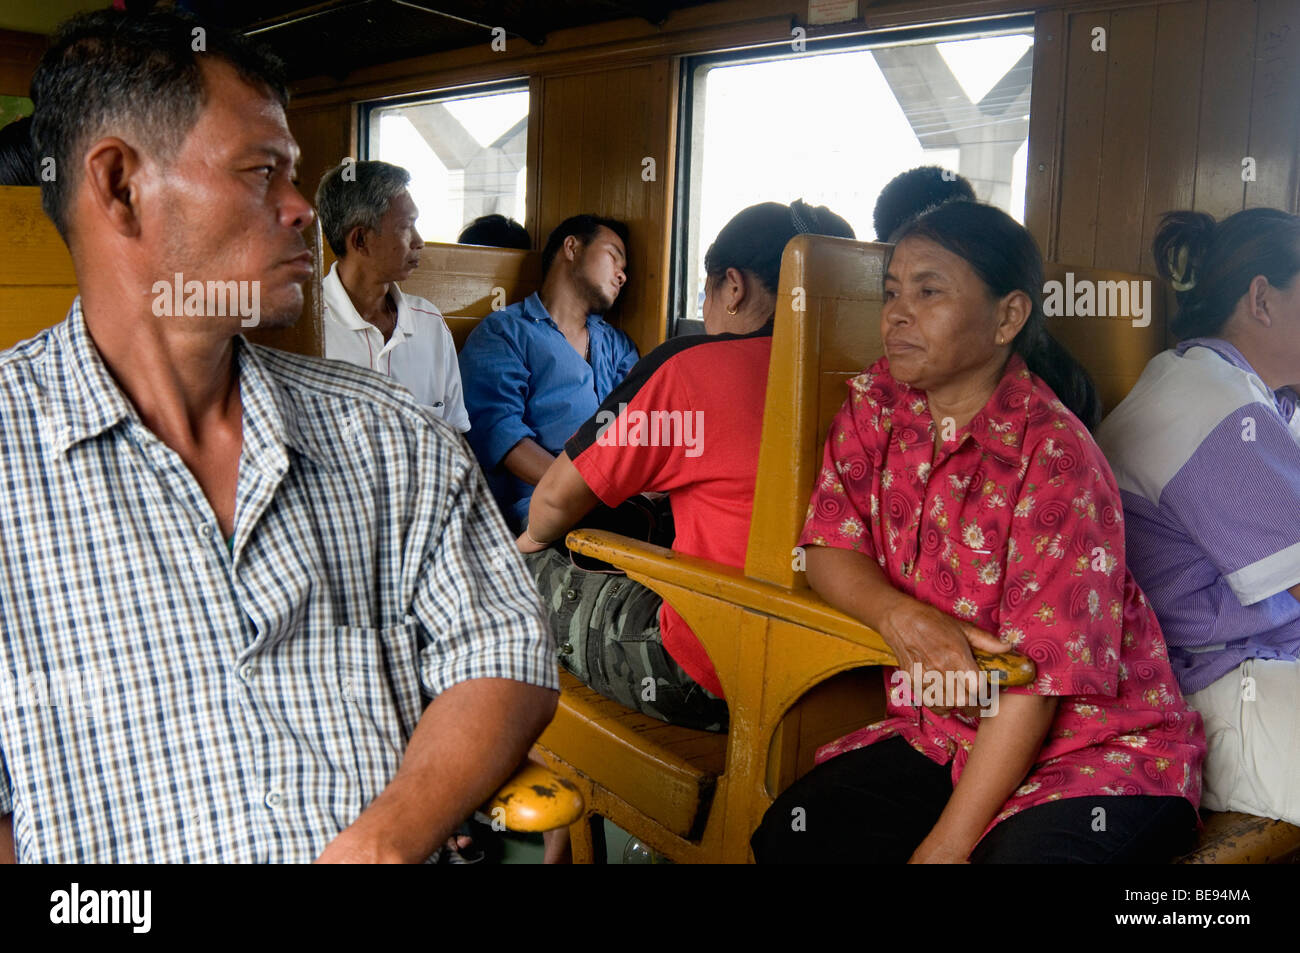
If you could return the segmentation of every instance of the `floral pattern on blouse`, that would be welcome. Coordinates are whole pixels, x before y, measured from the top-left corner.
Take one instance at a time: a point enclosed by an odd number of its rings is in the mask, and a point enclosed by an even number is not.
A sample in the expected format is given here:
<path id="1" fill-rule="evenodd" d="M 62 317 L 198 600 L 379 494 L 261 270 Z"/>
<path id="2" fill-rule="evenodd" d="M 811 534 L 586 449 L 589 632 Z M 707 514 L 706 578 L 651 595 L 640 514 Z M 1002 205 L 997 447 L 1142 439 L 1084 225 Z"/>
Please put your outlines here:
<path id="1" fill-rule="evenodd" d="M 1036 684 L 1002 691 L 1062 696 L 1037 761 L 990 826 L 1024 809 L 1062 798 L 1120 795 L 1173 795 L 1199 805 L 1205 741 L 1200 717 L 1181 697 L 1155 615 L 1125 565 L 1121 497 L 1104 457 L 1078 418 L 1013 354 L 992 397 L 972 421 L 934 454 L 934 428 L 924 394 L 893 380 L 884 358 L 849 383 L 850 396 L 832 422 L 800 544 L 851 549 L 876 558 L 891 584 L 903 592 L 999 636 L 1036 663 Z M 818 753 L 818 762 L 898 734 L 939 765 L 951 761 L 954 786 L 967 763 L 977 729 L 958 718 L 889 700 L 887 719 L 826 745 Z"/>

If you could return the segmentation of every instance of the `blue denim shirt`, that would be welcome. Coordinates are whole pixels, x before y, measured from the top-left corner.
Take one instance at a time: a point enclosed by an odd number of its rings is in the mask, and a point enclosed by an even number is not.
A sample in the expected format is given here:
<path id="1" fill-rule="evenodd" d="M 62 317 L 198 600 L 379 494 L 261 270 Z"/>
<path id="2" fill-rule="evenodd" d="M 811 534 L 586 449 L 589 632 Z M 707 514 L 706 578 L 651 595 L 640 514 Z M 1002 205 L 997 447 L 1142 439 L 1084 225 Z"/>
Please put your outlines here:
<path id="1" fill-rule="evenodd" d="M 574 350 L 547 311 L 536 293 L 485 318 L 470 334 L 459 356 L 464 399 L 472 427 L 466 436 L 512 529 L 520 527 L 526 520 L 533 487 L 509 473 L 500 462 L 521 439 L 530 438 L 557 456 L 570 436 L 597 411 L 600 404 L 636 363 L 639 354 L 629 337 L 596 315 L 589 315 L 590 363 Z"/>

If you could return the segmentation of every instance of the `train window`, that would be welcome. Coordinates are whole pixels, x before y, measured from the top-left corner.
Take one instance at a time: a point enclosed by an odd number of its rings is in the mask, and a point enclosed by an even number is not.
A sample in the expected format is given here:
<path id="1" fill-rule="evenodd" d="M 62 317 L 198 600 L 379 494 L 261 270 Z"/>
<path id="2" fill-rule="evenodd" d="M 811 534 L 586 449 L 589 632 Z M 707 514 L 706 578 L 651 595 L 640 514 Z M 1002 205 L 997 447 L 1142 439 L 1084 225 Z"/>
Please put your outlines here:
<path id="1" fill-rule="evenodd" d="M 367 132 L 365 156 L 399 165 L 411 172 L 410 193 L 421 213 L 415 226 L 426 241 L 455 242 L 464 226 L 483 214 L 500 213 L 523 223 L 525 215 L 525 167 L 529 96 L 527 81 L 486 89 L 368 104 L 363 110 L 363 128 Z"/>
<path id="2" fill-rule="evenodd" d="M 861 240 L 873 240 L 872 210 L 881 188 L 897 173 L 919 165 L 935 164 L 959 172 L 971 182 L 979 199 L 996 204 L 1023 221 L 1033 35 L 1031 20 L 1000 21 L 996 31 L 973 34 L 970 25 L 920 36 L 911 33 L 816 47 L 811 40 L 799 54 L 785 44 L 777 54 L 770 49 L 699 57 L 685 62 L 674 238 L 674 334 L 700 333 L 704 292 L 703 258 L 709 244 L 731 216 L 748 205 L 769 200 L 788 202 L 796 198 L 831 208 L 848 220 Z"/>

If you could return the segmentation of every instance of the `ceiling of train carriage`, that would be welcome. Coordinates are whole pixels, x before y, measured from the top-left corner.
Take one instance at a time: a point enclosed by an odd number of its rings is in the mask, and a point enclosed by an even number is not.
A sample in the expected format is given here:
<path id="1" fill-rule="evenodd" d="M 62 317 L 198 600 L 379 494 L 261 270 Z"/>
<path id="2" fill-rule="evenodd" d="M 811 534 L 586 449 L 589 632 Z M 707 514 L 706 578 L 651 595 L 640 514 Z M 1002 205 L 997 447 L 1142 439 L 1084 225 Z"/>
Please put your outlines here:
<path id="1" fill-rule="evenodd" d="M 677 9 L 702 5 L 712 0 L 331 0 L 309 4 L 299 0 L 180 0 L 175 5 L 260 37 L 285 59 L 293 80 L 321 74 L 339 76 L 363 66 L 492 42 L 495 28 L 503 29 L 508 42 L 519 38 L 544 48 L 547 36 L 560 29 L 634 17 L 658 25 Z M 148 7 L 153 4 L 127 1 L 128 8 Z"/>

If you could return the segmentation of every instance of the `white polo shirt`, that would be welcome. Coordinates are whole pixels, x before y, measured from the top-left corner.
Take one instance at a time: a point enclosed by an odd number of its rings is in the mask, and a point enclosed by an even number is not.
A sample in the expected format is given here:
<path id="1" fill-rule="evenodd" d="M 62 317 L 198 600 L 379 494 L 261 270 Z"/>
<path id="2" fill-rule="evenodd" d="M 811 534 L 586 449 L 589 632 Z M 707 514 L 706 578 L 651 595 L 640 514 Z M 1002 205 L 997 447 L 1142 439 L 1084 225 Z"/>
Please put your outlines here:
<path id="1" fill-rule="evenodd" d="M 336 261 L 323 281 L 323 302 L 325 333 L 325 356 L 373 370 L 395 380 L 410 391 L 419 403 L 428 406 L 442 419 L 461 432 L 469 431 L 470 425 L 463 398 L 458 362 L 453 338 L 439 310 L 424 298 L 403 294 L 395 283 L 392 287 L 397 307 L 396 327 L 387 343 L 379 330 L 360 316 L 342 284 Z"/>

